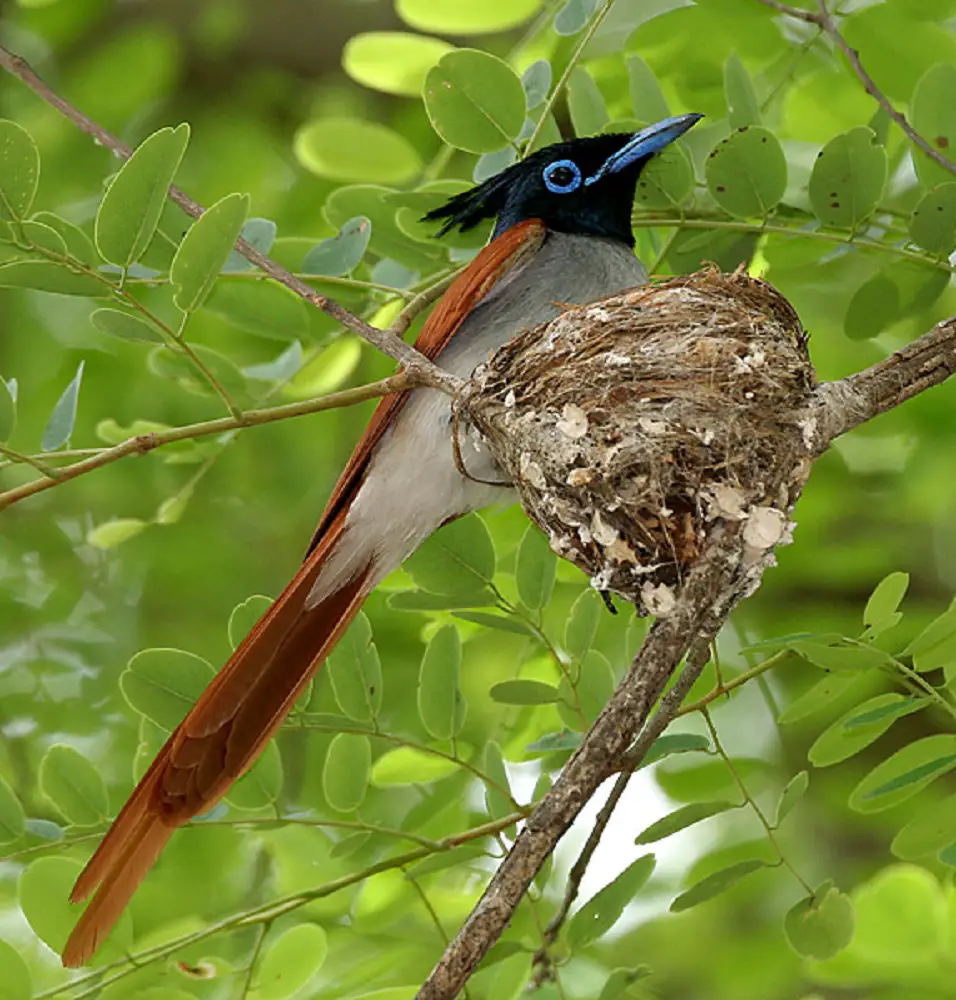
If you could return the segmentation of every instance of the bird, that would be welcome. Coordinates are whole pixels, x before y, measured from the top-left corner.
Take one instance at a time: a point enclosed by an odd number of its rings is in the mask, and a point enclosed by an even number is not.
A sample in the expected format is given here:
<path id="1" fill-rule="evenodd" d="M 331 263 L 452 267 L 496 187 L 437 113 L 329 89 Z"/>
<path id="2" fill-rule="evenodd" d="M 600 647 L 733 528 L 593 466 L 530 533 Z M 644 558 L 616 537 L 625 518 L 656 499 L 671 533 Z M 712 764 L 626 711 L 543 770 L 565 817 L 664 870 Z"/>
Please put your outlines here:
<path id="1" fill-rule="evenodd" d="M 375 586 L 443 525 L 466 513 L 514 498 L 488 450 L 470 453 L 466 476 L 454 458 L 451 400 L 436 389 L 417 388 L 383 397 L 336 484 L 299 570 L 226 662 L 156 756 L 78 878 L 69 898 L 76 903 L 93 896 L 65 944 L 61 959 L 67 968 L 85 964 L 105 939 L 175 830 L 192 818 L 207 812 L 260 755 Z M 635 254 L 631 216 L 638 178 L 650 159 L 690 129 L 703 116 L 685 113 L 628 133 L 612 133 L 563 141 L 536 151 L 428 213 L 424 219 L 441 224 L 438 236 L 494 219 L 491 238 L 449 286 L 432 311 L 415 344 L 422 354 L 456 376 L 466 377 L 495 350 L 523 330 L 552 319 L 569 303 L 585 304 L 647 282 L 647 272 Z"/>

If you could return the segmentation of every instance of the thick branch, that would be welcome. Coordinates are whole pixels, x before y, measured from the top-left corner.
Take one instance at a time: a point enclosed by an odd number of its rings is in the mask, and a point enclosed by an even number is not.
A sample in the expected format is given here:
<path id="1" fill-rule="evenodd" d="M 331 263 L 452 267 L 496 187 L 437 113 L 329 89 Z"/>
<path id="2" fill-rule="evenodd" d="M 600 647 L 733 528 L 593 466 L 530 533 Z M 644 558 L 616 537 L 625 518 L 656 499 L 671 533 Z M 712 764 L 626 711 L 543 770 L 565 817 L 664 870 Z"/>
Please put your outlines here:
<path id="1" fill-rule="evenodd" d="M 416 375 L 419 382 L 453 395 L 461 389 L 461 381 L 439 368 L 400 337 L 409 324 L 409 318 L 399 317 L 394 327 L 384 331 L 372 326 L 333 300 L 322 294 L 240 238 L 236 244 L 236 250 L 267 275 L 283 285 L 404 366 L 407 371 Z M 35 93 L 85 133 L 124 160 L 131 155 L 132 149 L 54 92 L 23 58 L 0 46 L 0 66 L 21 80 Z M 168 196 L 191 217 L 198 218 L 204 211 L 203 207 L 179 188 L 172 186 Z"/>
<path id="2" fill-rule="evenodd" d="M 956 164 L 945 156 L 913 128 L 902 112 L 898 111 L 876 84 L 862 64 L 859 52 L 850 46 L 838 28 L 824 0 L 817 0 L 818 9 L 816 13 L 795 7 L 780 0 L 756 0 L 760 3 L 790 17 L 816 26 L 831 37 L 836 46 L 842 51 L 854 72 L 863 84 L 867 93 L 871 95 L 890 118 L 897 124 L 912 143 L 943 168 L 956 175 Z"/>
<path id="3" fill-rule="evenodd" d="M 885 359 L 862 371 L 835 382 L 823 383 L 817 387 L 813 406 L 808 415 L 808 429 L 813 436 L 815 454 L 821 454 L 835 438 L 880 414 L 894 408 L 917 394 L 941 383 L 956 373 L 956 317 L 950 317 L 919 338 Z"/>
<path id="4" fill-rule="evenodd" d="M 731 527 L 717 545 L 692 569 L 670 616 L 657 620 L 620 685 L 549 792 L 531 816 L 473 911 L 418 993 L 417 1000 L 450 1000 L 457 995 L 487 950 L 498 938 L 540 867 L 600 784 L 613 772 L 638 735 L 676 665 L 701 634 L 714 634 L 728 614 L 733 597 L 729 588 L 734 566 L 731 556 L 736 542 L 736 527 Z"/>
<path id="5" fill-rule="evenodd" d="M 257 410 L 246 410 L 241 418 L 225 417 L 137 436 L 61 469 L 44 470 L 44 477 L 0 493 L 0 511 L 17 502 L 130 455 L 145 453 L 167 444 L 221 433 L 330 409 L 343 407 L 422 385 L 419 375 L 405 370 L 380 381 L 298 402 Z"/>

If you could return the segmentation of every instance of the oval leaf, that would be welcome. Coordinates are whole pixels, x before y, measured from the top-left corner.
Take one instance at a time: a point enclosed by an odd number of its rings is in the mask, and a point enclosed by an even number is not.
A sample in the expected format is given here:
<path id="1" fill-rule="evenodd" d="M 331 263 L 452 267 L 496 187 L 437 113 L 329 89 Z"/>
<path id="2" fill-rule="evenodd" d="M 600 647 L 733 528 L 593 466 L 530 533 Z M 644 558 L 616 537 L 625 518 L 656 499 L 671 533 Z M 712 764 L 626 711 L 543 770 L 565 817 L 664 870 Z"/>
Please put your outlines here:
<path id="1" fill-rule="evenodd" d="M 889 275 L 881 272 L 864 282 L 856 291 L 849 302 L 844 320 L 844 331 L 847 337 L 853 340 L 863 340 L 872 338 L 881 334 L 898 318 L 901 306 L 899 288 Z"/>
<path id="2" fill-rule="evenodd" d="M 436 739 L 448 740 L 458 732 L 464 719 L 463 702 L 459 689 L 459 676 L 461 657 L 461 644 L 457 629 L 451 625 L 446 625 L 437 631 L 428 644 L 421 663 L 418 690 L 418 708 L 420 717 L 427 732 Z"/>
<path id="3" fill-rule="evenodd" d="M 31 135 L 16 122 L 0 119 L 0 220 L 22 219 L 28 214 L 36 193 L 39 178 L 40 162 L 39 152 Z"/>
<path id="4" fill-rule="evenodd" d="M 305 256 L 301 271 L 307 275 L 341 276 L 350 273 L 361 261 L 367 249 L 371 237 L 372 227 L 371 221 L 365 216 L 357 216 L 344 223 L 337 236 L 323 241 L 310 249 Z"/>
<path id="5" fill-rule="evenodd" d="M 254 973 L 253 979 L 254 987 L 250 995 L 257 1000 L 284 1000 L 305 987 L 322 966 L 328 953 L 327 935 L 322 927 L 311 923 L 301 923 L 288 929 L 267 945 Z"/>
<path id="6" fill-rule="evenodd" d="M 29 970 L 19 952 L 6 942 L 0 939 L 0 990 L 0 996 L 5 1000 L 29 1000 L 34 995 Z"/>
<path id="7" fill-rule="evenodd" d="M 360 611 L 328 658 L 327 665 L 335 699 L 343 713 L 353 720 L 369 723 L 376 717 L 381 707 L 383 692 L 383 683 L 379 654 L 373 641 L 371 625 L 364 613 Z"/>
<path id="8" fill-rule="evenodd" d="M 363 802 L 367 793 L 371 770 L 371 746 L 367 737 L 360 734 L 341 733 L 332 738 L 323 770 L 323 790 L 328 804 L 338 812 L 353 813 Z"/>
<path id="9" fill-rule="evenodd" d="M 249 207 L 249 196 L 235 193 L 226 196 L 209 208 L 188 230 L 173 259 L 170 270 L 170 278 L 174 288 L 174 302 L 184 313 L 199 309 L 211 291 L 242 229 Z"/>
<path id="10" fill-rule="evenodd" d="M 471 49 L 462 49 L 448 53 L 427 73 L 424 92 L 425 108 L 435 130 L 449 145 L 474 153 L 493 152 L 509 144 L 519 136 L 525 119 L 525 94 L 519 78 L 505 62 L 487 53 Z"/>
<path id="11" fill-rule="evenodd" d="M 491 780 L 485 783 L 485 801 L 489 814 L 495 819 L 500 819 L 512 813 L 515 807 L 511 797 L 509 779 L 500 747 L 496 742 L 492 741 L 486 745 L 483 761 L 483 773 Z"/>
<path id="12" fill-rule="evenodd" d="M 916 132 L 927 140 L 931 146 L 952 162 L 956 148 L 956 106 L 951 98 L 956 89 L 956 67 L 948 61 L 931 67 L 919 80 L 914 92 L 910 112 L 911 123 Z M 921 149 L 913 148 L 913 159 L 917 174 L 924 186 L 928 187 L 953 180 L 953 174 L 931 159 Z"/>
<path id="13" fill-rule="evenodd" d="M 476 597 L 489 593 L 486 585 L 492 581 L 496 566 L 496 557 L 493 542 L 484 521 L 475 513 L 456 519 L 431 537 L 404 563 L 404 568 L 419 587 L 433 594 Z"/>
<path id="14" fill-rule="evenodd" d="M 863 125 L 833 138 L 819 153 L 813 167 L 809 183 L 809 196 L 814 214 L 826 225 L 854 230 L 873 212 L 882 197 L 887 175 L 887 162 L 885 150 L 878 142 L 872 130 Z"/>
<path id="15" fill-rule="evenodd" d="M 738 129 L 752 125 L 759 125 L 761 118 L 759 104 L 750 75 L 734 51 L 724 64 L 724 90 L 728 113 L 728 118 L 731 128 Z"/>
<path id="16" fill-rule="evenodd" d="M 360 84 L 383 92 L 402 96 L 417 97 L 421 94 L 427 72 L 443 55 L 452 50 L 452 46 L 440 39 L 399 31 L 375 31 L 356 34 L 346 43 L 341 59 L 346 73 Z"/>
<path id="17" fill-rule="evenodd" d="M 73 378 L 61 395 L 54 407 L 41 439 L 41 447 L 43 451 L 48 452 L 56 450 L 68 443 L 75 423 L 79 393 L 85 362 L 81 361 Z"/>
<path id="18" fill-rule="evenodd" d="M 109 815 L 109 804 L 105 785 L 96 767 L 74 748 L 61 744 L 55 744 L 45 753 L 39 768 L 39 785 L 44 795 L 49 798 L 70 823 L 77 826 L 91 826 L 104 822 Z"/>
<path id="19" fill-rule="evenodd" d="M 376 787 L 384 787 L 430 783 L 444 778 L 458 770 L 458 766 L 454 761 L 411 747 L 399 747 L 377 758 L 372 769 L 371 782 Z"/>
<path id="20" fill-rule="evenodd" d="M 678 809 L 652 824 L 639 834 L 634 843 L 644 845 L 659 841 L 708 818 L 730 810 L 740 808 L 740 804 L 726 801 L 690 803 Z"/>
<path id="21" fill-rule="evenodd" d="M 0 776 L 0 844 L 13 843 L 21 837 L 25 827 L 25 816 L 23 808 L 15 793 L 6 781 Z"/>
<path id="22" fill-rule="evenodd" d="M 583 590 L 572 606 L 565 629 L 564 644 L 569 655 L 576 661 L 582 659 L 591 647 L 594 641 L 601 615 L 605 609 L 600 597 L 591 587 Z"/>
<path id="23" fill-rule="evenodd" d="M 911 700 L 897 693 L 886 693 L 872 698 L 851 708 L 822 732 L 808 751 L 808 758 L 816 767 L 825 767 L 844 760 L 866 748 L 883 734 L 898 716 L 897 712 L 903 707 L 909 707 Z"/>
<path id="24" fill-rule="evenodd" d="M 133 518 L 118 518 L 104 523 L 95 527 L 88 532 L 86 538 L 87 543 L 95 548 L 106 550 L 116 547 L 135 537 L 144 531 L 148 526 L 147 522 Z"/>
<path id="25" fill-rule="evenodd" d="M 838 890 L 831 883 L 827 883 L 810 896 L 805 898 L 792 907 L 785 916 L 784 927 L 788 942 L 799 955 L 819 961 L 826 961 L 845 949 L 854 935 L 854 910 L 850 898 Z"/>
<path id="26" fill-rule="evenodd" d="M 784 789 L 778 802 L 774 824 L 778 826 L 794 807 L 807 791 L 809 784 L 809 776 L 807 771 L 801 771 L 793 777 Z"/>
<path id="27" fill-rule="evenodd" d="M 755 859 L 741 862 L 715 872 L 698 882 L 688 890 L 674 899 L 670 907 L 670 912 L 682 912 L 708 900 L 730 889 L 748 875 L 767 866 L 767 862 Z"/>
<path id="28" fill-rule="evenodd" d="M 912 240 L 928 252 L 942 256 L 948 255 L 956 246 L 956 183 L 945 183 L 928 192 L 921 200 L 914 211 L 909 224 L 909 233 Z"/>
<path id="29" fill-rule="evenodd" d="M 186 149 L 190 132 L 189 125 L 184 123 L 174 128 L 162 128 L 145 139 L 110 181 L 96 216 L 94 234 L 96 247 L 103 258 L 118 267 L 125 269 L 142 256 L 156 232 L 169 189 Z"/>
<path id="30" fill-rule="evenodd" d="M 854 810 L 863 813 L 875 812 L 890 808 L 913 796 L 936 778 L 956 767 L 956 734 L 939 734 L 920 739 L 904 747 L 874 769 L 859 782 L 850 797 L 849 804 Z"/>
<path id="31" fill-rule="evenodd" d="M 92 313 L 90 319 L 93 326 L 105 333 L 124 340 L 158 343 L 163 343 L 164 339 L 161 333 L 143 318 L 116 309 L 106 308 L 99 308 Z"/>
<path id="32" fill-rule="evenodd" d="M 338 181 L 377 184 L 403 184 L 412 180 L 421 170 L 422 162 L 414 146 L 401 134 L 383 125 L 354 118 L 337 118 L 325 117 L 308 122 L 298 129 L 293 140 L 293 150 L 300 163 L 318 176 Z"/>
<path id="33" fill-rule="evenodd" d="M 540 7 L 542 0 L 484 0 L 480 3 L 475 3 L 471 0 L 396 0 L 395 7 L 399 17 L 410 26 L 419 30 L 445 35 L 469 35 L 502 31 L 515 27 L 525 21 Z"/>
<path id="34" fill-rule="evenodd" d="M 719 143 L 709 155 L 706 162 L 706 178 L 709 191 L 720 206 L 732 215 L 743 218 L 756 216 L 764 217 L 776 206 L 783 196 L 787 182 L 787 165 L 785 156 L 779 142 L 771 132 L 761 127 L 744 127 L 734 132 Z"/>
<path id="35" fill-rule="evenodd" d="M 491 699 L 501 704 L 518 705 L 530 705 L 554 703 L 560 699 L 560 692 L 555 686 L 534 680 L 517 679 L 496 684 L 489 691 Z"/>
<path id="36" fill-rule="evenodd" d="M 0 266 L 0 287 L 18 287 L 58 294 L 97 298 L 109 297 L 112 293 L 112 286 L 108 281 L 100 279 L 91 274 L 73 270 L 66 266 L 49 261 L 33 260 L 20 260 Z"/>
<path id="37" fill-rule="evenodd" d="M 622 915 L 625 908 L 648 881 L 657 861 L 652 853 L 639 858 L 631 864 L 613 881 L 598 892 L 580 908 L 571 920 L 568 930 L 568 941 L 572 948 L 584 947 L 606 934 Z"/>
<path id="38" fill-rule="evenodd" d="M 284 779 L 284 772 L 279 749 L 274 740 L 269 742 L 251 768 L 230 788 L 227 798 L 230 804 L 240 809 L 254 810 L 271 806 L 278 798 L 281 792 Z"/>
<path id="39" fill-rule="evenodd" d="M 535 525 L 531 523 L 526 530 L 517 550 L 515 568 L 515 578 L 520 599 L 530 609 L 539 610 L 545 607 L 550 600 L 554 586 L 557 562 L 557 558 L 543 532 Z"/>
<path id="40" fill-rule="evenodd" d="M 134 655 L 120 678 L 120 688 L 127 701 L 133 709 L 167 731 L 173 731 L 206 688 L 214 675 L 213 667 L 204 659 L 186 651 L 173 648 L 148 648 Z"/>
<path id="41" fill-rule="evenodd" d="M 225 277 L 215 283 L 206 302 L 207 309 L 237 328 L 259 336 L 288 343 L 290 338 L 307 338 L 310 328 L 309 308 L 301 297 L 279 283 L 271 280 Z"/>

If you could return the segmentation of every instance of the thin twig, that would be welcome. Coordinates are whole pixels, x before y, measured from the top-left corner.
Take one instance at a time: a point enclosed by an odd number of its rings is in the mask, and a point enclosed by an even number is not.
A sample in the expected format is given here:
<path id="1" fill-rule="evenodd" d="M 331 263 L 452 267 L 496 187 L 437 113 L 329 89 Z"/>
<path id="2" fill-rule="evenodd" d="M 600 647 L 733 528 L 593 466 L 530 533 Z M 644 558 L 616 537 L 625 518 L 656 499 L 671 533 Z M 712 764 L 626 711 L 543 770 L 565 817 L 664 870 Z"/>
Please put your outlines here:
<path id="1" fill-rule="evenodd" d="M 420 384 L 439 389 L 451 395 L 460 390 L 461 380 L 445 372 L 410 345 L 406 344 L 395 331 L 377 329 L 333 300 L 310 287 L 307 283 L 260 252 L 241 237 L 235 244 L 236 251 L 266 274 L 283 285 L 404 366 L 409 373 L 415 372 Z M 132 149 L 53 91 L 23 58 L 0 46 L 0 66 L 18 78 L 43 100 L 57 110 L 82 131 L 123 160 L 132 154 Z M 203 213 L 203 207 L 178 187 L 171 186 L 168 196 L 192 218 L 199 218 Z"/>
<path id="2" fill-rule="evenodd" d="M 0 493 L 0 510 L 61 483 L 99 468 L 132 454 L 143 454 L 170 443 L 212 435 L 330 409 L 350 406 L 363 401 L 423 385 L 421 372 L 404 369 L 393 376 L 368 384 L 306 400 L 264 409 L 245 411 L 241 419 L 223 417 L 137 436 L 110 448 L 101 450 L 90 457 L 57 470 L 58 476 L 54 479 L 37 479 Z"/>
<path id="3" fill-rule="evenodd" d="M 907 119 L 889 100 L 876 84 L 862 64 L 859 51 L 850 46 L 836 24 L 824 0 L 817 0 L 818 12 L 807 11 L 776 0 L 757 0 L 757 2 L 788 16 L 816 26 L 826 33 L 843 53 L 854 72 L 862 83 L 867 93 L 874 98 L 887 115 L 896 123 L 912 143 L 920 149 L 935 162 L 950 173 L 956 174 L 956 164 L 945 156 L 914 129 Z"/>

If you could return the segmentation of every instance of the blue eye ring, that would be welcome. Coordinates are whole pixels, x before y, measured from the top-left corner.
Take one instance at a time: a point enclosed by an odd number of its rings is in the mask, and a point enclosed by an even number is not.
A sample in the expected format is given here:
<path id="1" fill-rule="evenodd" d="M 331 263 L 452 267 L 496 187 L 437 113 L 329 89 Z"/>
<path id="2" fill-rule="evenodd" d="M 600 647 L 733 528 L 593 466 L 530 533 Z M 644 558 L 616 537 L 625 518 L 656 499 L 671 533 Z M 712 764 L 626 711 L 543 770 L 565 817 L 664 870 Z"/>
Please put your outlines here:
<path id="1" fill-rule="evenodd" d="M 581 171 L 575 162 L 569 159 L 563 159 L 550 163 L 544 170 L 542 175 L 545 186 L 551 192 L 557 194 L 565 194 L 573 192 L 580 187 L 582 179 Z M 563 169 L 571 172 L 571 178 L 563 183 L 557 182 L 553 179 L 554 174 Z"/>

